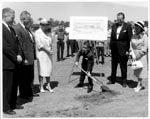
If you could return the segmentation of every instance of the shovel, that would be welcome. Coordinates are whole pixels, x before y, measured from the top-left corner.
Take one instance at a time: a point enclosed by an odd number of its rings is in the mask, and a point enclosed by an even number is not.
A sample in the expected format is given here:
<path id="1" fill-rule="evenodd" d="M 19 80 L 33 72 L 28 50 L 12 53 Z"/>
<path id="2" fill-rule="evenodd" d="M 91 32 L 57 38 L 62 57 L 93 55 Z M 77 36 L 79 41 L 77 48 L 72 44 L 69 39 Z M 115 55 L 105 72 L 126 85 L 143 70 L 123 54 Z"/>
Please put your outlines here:
<path id="1" fill-rule="evenodd" d="M 83 69 L 79 66 L 77 66 L 80 70 L 84 72 L 84 73 L 98 84 L 99 84 L 101 89 L 102 89 L 102 92 L 110 92 L 111 91 L 108 87 L 103 84 L 104 83 L 100 81 L 96 78 L 90 75 Z"/>

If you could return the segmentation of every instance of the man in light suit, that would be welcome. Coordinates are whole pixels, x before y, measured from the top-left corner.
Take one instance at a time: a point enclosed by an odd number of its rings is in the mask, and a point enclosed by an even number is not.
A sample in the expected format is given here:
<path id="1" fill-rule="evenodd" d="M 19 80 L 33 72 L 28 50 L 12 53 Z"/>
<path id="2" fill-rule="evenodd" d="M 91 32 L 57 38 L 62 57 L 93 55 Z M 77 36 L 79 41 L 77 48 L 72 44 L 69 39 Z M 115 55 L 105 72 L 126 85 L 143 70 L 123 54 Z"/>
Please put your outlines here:
<path id="1" fill-rule="evenodd" d="M 112 59 L 111 72 L 111 80 L 107 83 L 110 84 L 114 84 L 116 81 L 116 73 L 118 64 L 120 64 L 122 80 L 121 83 L 122 81 L 122 86 L 125 87 L 127 86 L 127 65 L 129 49 L 130 45 L 130 41 L 132 36 L 132 29 L 130 25 L 124 22 L 125 17 L 124 13 L 121 12 L 117 14 L 117 23 L 115 23 L 112 27 L 111 37 L 110 46 L 111 51 L 112 55 Z"/>
<path id="2" fill-rule="evenodd" d="M 35 52 L 35 48 L 34 44 L 35 44 L 32 33 L 31 32 L 29 29 L 30 24 L 31 20 L 31 14 L 27 11 L 23 11 L 20 15 L 20 20 L 21 22 L 17 24 L 14 28 L 18 36 L 20 46 L 21 46 L 23 62 L 20 69 L 20 79 L 19 86 L 20 98 L 29 100 L 33 98 L 34 94 L 33 93 L 32 89 L 32 85 L 34 77 L 34 66 Z M 35 95 L 35 96 L 39 96 L 37 95 Z"/>
<path id="3" fill-rule="evenodd" d="M 15 11 L 9 8 L 4 8 L 2 11 L 2 16 L 3 22 L 2 20 L 3 34 L 2 38 L 3 42 L 3 112 L 7 114 L 13 115 L 17 113 L 16 112 L 12 110 L 16 109 L 14 108 L 21 109 L 24 107 L 17 105 L 16 106 L 16 101 L 14 104 L 11 100 L 18 95 L 13 95 L 12 90 L 15 88 L 17 88 L 16 84 L 18 83 L 14 76 L 15 76 L 16 70 L 16 66 L 17 64 L 22 62 L 22 58 L 19 51 L 19 45 L 18 41 L 16 37 L 16 34 L 13 28 L 12 29 L 12 25 L 14 21 L 15 15 Z"/>

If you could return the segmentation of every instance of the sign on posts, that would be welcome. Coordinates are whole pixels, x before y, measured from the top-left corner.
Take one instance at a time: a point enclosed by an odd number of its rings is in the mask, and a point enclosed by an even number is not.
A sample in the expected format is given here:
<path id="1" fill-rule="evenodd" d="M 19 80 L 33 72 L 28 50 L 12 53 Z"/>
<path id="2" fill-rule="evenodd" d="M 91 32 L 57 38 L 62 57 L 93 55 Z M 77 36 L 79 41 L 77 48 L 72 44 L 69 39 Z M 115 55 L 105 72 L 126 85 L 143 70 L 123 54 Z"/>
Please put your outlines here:
<path id="1" fill-rule="evenodd" d="M 100 41 L 103 40 L 107 40 L 107 31 L 108 23 L 108 19 L 107 17 L 103 17 L 99 16 L 100 17 L 96 17 L 90 16 L 92 17 L 84 16 L 71 16 L 70 19 L 69 35 L 69 39 L 72 40 L 72 39 L 75 40 L 73 39 L 80 40 L 96 40 Z"/>

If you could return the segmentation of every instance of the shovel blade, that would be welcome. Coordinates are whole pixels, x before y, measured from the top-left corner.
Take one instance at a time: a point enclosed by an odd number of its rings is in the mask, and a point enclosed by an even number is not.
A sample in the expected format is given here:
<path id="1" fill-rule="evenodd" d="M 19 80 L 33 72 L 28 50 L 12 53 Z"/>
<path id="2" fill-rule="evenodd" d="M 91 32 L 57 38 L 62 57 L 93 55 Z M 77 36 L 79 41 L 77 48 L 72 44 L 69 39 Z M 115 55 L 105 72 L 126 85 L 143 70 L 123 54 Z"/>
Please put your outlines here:
<path id="1" fill-rule="evenodd" d="M 102 92 L 111 92 L 111 91 L 107 86 L 103 85 L 100 87 L 102 90 Z"/>

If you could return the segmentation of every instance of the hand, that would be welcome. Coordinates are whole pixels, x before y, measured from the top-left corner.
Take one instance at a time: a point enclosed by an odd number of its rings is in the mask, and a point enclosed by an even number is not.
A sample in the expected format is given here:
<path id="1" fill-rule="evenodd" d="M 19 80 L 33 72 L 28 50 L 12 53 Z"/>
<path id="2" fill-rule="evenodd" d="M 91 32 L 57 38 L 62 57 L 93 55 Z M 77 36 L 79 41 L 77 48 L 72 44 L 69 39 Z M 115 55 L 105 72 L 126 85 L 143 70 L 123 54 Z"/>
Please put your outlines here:
<path id="1" fill-rule="evenodd" d="M 75 65 L 78 66 L 80 64 L 77 62 L 75 62 Z"/>
<path id="2" fill-rule="evenodd" d="M 28 62 L 28 60 L 24 60 L 24 63 L 27 64 Z"/>
<path id="3" fill-rule="evenodd" d="M 127 57 L 129 54 L 129 52 L 127 50 L 126 53 Z"/>
<path id="4" fill-rule="evenodd" d="M 90 71 L 89 73 L 88 71 L 87 74 L 90 78 L 91 74 Z"/>
<path id="5" fill-rule="evenodd" d="M 22 57 L 19 55 L 17 55 L 17 61 L 18 63 L 22 62 Z"/>

